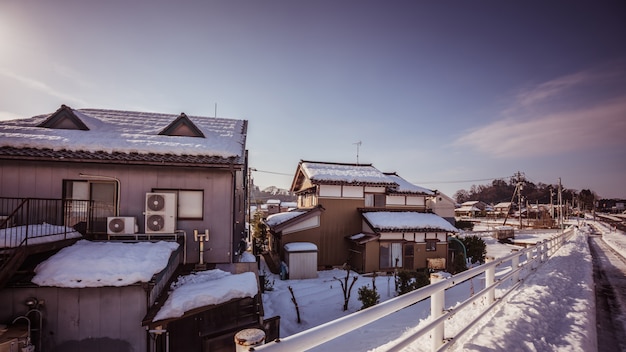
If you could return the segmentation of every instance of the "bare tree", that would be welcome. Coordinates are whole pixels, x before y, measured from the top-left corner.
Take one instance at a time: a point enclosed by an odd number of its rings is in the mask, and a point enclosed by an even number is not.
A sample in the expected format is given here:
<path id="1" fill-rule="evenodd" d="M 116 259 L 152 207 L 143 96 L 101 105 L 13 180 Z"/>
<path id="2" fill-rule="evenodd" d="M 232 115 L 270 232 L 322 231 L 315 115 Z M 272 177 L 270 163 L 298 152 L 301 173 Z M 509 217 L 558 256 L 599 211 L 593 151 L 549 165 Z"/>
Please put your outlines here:
<path id="1" fill-rule="evenodd" d="M 345 278 L 341 279 L 334 277 L 334 279 L 340 282 L 342 288 L 344 299 L 343 311 L 347 311 L 352 288 L 359 277 L 356 275 L 352 277 L 352 280 L 349 284 L 350 278 L 350 266 L 346 264 L 344 266 L 346 270 L 346 274 Z"/>

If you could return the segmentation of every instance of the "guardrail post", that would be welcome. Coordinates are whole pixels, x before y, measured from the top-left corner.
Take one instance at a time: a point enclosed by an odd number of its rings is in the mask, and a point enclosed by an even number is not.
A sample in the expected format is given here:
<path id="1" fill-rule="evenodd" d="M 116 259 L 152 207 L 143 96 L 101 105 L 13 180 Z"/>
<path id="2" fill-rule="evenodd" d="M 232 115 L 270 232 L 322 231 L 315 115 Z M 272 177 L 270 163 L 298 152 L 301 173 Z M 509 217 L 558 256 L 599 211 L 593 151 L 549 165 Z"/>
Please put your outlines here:
<path id="1" fill-rule="evenodd" d="M 511 259 L 511 268 L 513 271 L 514 272 L 512 277 L 513 281 L 514 284 L 518 282 L 519 282 L 519 273 L 517 270 L 519 269 L 519 265 L 520 257 L 521 256 L 517 255 Z"/>
<path id="2" fill-rule="evenodd" d="M 443 311 L 445 303 L 445 290 L 441 290 L 431 295 L 431 320 L 434 320 L 438 318 L 443 315 Z M 432 333 L 432 351 L 436 351 L 443 344 L 444 332 L 444 323 L 442 322 L 433 328 Z M 444 280 L 440 273 L 433 273 L 430 276 L 431 285 Z"/>
<path id="3" fill-rule="evenodd" d="M 487 288 L 494 285 L 495 281 L 495 266 L 491 266 L 485 270 L 485 287 Z M 488 300 L 487 304 L 492 304 L 495 300 L 495 290 L 489 290 L 487 293 L 487 300 Z"/>

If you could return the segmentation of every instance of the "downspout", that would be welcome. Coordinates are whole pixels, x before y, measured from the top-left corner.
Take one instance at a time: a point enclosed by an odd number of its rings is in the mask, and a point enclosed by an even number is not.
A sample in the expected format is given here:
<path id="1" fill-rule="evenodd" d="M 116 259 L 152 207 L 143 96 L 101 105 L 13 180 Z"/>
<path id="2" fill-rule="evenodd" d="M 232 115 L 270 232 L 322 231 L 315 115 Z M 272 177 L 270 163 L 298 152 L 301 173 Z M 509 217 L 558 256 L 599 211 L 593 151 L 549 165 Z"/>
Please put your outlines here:
<path id="1" fill-rule="evenodd" d="M 463 249 L 463 252 L 466 263 L 468 259 L 467 257 L 467 254 L 466 249 L 462 241 L 461 241 L 457 238 L 452 236 L 448 236 L 448 241 L 453 240 L 454 240 L 460 244 Z"/>

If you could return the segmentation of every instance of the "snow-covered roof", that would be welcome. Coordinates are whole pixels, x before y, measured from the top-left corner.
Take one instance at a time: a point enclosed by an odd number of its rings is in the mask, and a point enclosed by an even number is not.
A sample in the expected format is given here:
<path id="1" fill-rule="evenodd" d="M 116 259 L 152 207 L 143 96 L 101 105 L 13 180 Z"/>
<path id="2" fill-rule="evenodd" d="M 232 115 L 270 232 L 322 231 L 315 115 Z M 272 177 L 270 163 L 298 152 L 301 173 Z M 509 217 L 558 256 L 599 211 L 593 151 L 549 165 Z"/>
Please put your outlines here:
<path id="1" fill-rule="evenodd" d="M 497 204 L 493 207 L 496 208 L 506 208 L 511 206 L 513 204 L 510 202 L 501 202 Z"/>
<path id="2" fill-rule="evenodd" d="M 480 212 L 481 210 L 481 209 L 475 206 L 471 205 L 465 205 L 455 209 L 455 212 Z"/>
<path id="3" fill-rule="evenodd" d="M 432 231 L 458 232 L 458 230 L 447 221 L 436 214 L 430 213 L 407 212 L 381 211 L 379 212 L 364 212 L 362 215 L 373 228 L 373 230 L 380 232 L 392 231 L 417 230 L 421 231 L 425 230 Z"/>
<path id="4" fill-rule="evenodd" d="M 41 286 L 47 286 L 75 288 L 114 286 L 118 287 L 130 285 L 139 282 L 149 282 L 153 276 L 163 270 L 167 265 L 173 251 L 177 249 L 179 245 L 174 242 L 147 242 L 129 243 L 107 242 L 94 242 L 86 240 L 80 240 L 73 245 L 65 248 L 37 266 L 32 282 Z"/>
<path id="5" fill-rule="evenodd" d="M 318 250 L 317 246 L 313 243 L 307 242 L 292 242 L 284 245 L 284 247 L 285 251 L 290 252 L 307 252 L 316 251 Z"/>
<path id="6" fill-rule="evenodd" d="M 163 135 L 162 132 L 182 115 L 95 109 L 73 109 L 64 106 L 55 113 L 37 116 L 26 119 L 20 119 L 0 122 L 0 154 L 7 155 L 30 149 L 30 155 L 39 156 L 36 151 L 41 150 L 51 150 L 57 153 L 65 152 L 64 157 L 86 158 L 93 159 L 96 154 L 98 159 L 111 160 L 111 155 L 122 154 L 118 158 L 126 157 L 130 154 L 135 154 L 135 159 L 142 160 L 148 155 L 189 156 L 183 162 L 190 163 L 210 162 L 205 159 L 210 157 L 212 162 L 224 161 L 233 158 L 237 162 L 241 162 L 245 149 L 247 121 L 243 120 L 194 116 L 185 116 L 202 135 L 195 137 L 172 135 Z M 74 116 L 89 129 L 68 129 L 43 127 L 48 120 L 60 111 Z"/>
<path id="7" fill-rule="evenodd" d="M 186 312 L 196 308 L 223 303 L 238 298 L 254 297 L 258 292 L 258 287 L 256 276 L 253 272 L 246 272 L 239 274 L 233 274 L 217 269 L 214 270 L 202 271 L 188 275 L 179 277 L 176 282 L 172 284 L 172 291 L 166 301 L 154 317 L 153 321 L 182 317 Z"/>
<path id="8" fill-rule="evenodd" d="M 389 178 L 399 185 L 394 192 L 398 193 L 421 194 L 432 195 L 436 194 L 432 190 L 421 187 L 409 182 L 403 178 L 394 173 L 392 174 L 386 174 Z"/>
<path id="9" fill-rule="evenodd" d="M 281 224 L 298 216 L 306 213 L 306 211 L 290 211 L 288 212 L 283 212 L 270 215 L 266 218 L 265 222 L 268 226 L 272 227 Z"/>
<path id="10" fill-rule="evenodd" d="M 354 164 L 347 164 L 329 163 L 301 161 L 301 169 L 312 182 L 317 183 L 332 183 L 355 184 L 367 184 L 387 186 L 396 186 L 397 184 L 386 175 L 371 165 L 367 164 L 360 165 Z"/>

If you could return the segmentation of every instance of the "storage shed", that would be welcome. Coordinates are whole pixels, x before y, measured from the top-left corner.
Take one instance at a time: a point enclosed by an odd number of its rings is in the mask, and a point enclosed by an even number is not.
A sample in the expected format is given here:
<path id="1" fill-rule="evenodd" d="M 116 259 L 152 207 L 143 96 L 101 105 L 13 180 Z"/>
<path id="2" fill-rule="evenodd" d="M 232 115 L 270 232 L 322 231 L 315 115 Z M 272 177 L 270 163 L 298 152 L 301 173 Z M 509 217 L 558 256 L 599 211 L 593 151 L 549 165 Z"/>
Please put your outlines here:
<path id="1" fill-rule="evenodd" d="M 306 242 L 293 242 L 284 245 L 285 257 L 285 262 L 288 268 L 289 279 L 302 279 L 317 278 L 317 270 L 318 248 L 314 243 Z"/>

